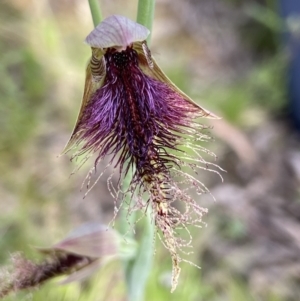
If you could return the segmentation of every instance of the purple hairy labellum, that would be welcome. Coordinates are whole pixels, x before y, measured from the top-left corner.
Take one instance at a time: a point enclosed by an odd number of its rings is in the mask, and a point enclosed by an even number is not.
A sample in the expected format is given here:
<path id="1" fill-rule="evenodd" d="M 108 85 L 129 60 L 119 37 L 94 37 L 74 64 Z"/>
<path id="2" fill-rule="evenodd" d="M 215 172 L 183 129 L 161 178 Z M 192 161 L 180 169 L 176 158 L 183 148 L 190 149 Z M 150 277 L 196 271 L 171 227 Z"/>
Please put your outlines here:
<path id="1" fill-rule="evenodd" d="M 215 165 L 206 161 L 202 156 L 203 152 L 214 155 L 201 146 L 199 142 L 210 140 L 209 136 L 204 133 L 205 127 L 196 120 L 198 117 L 219 118 L 198 105 L 172 83 L 159 67 L 151 55 L 146 40 L 150 30 L 122 16 L 114 15 L 104 20 L 86 37 L 86 43 L 92 47 L 92 56 L 87 67 L 84 94 L 77 122 L 65 151 L 75 150 L 72 159 L 81 159 L 85 162 L 92 155 L 96 156 L 94 165 L 87 179 L 88 183 L 98 164 L 109 154 L 111 166 L 119 169 L 119 179 L 117 187 L 113 187 L 109 178 L 108 182 L 109 188 L 116 200 L 122 202 L 126 194 L 132 197 L 131 205 L 135 209 L 147 209 L 149 205 L 152 209 L 154 222 L 162 235 L 162 241 L 171 254 L 173 263 L 173 289 L 175 288 L 180 271 L 179 264 L 183 260 L 179 254 L 186 247 L 190 247 L 190 238 L 186 240 L 177 236 L 177 229 L 184 229 L 190 237 L 187 227 L 191 224 L 201 226 L 201 218 L 206 211 L 188 193 L 190 188 L 199 194 L 208 192 L 207 188 L 195 177 L 185 172 L 188 167 L 197 174 L 200 169 L 213 170 Z M 129 174 L 133 172 L 129 188 L 124 192 L 123 185 L 124 177 Z"/>

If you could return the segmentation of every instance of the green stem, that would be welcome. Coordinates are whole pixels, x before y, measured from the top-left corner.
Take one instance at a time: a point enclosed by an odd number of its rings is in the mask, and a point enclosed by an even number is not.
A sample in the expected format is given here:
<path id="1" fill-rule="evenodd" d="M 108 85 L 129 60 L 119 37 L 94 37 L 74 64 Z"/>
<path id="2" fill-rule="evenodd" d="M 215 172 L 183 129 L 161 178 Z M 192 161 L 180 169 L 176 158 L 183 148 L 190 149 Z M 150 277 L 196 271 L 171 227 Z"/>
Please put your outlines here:
<path id="1" fill-rule="evenodd" d="M 151 208 L 148 208 L 147 213 L 147 217 L 144 224 L 142 238 L 136 255 L 134 259 L 128 260 L 124 260 L 124 269 L 128 294 L 128 301 L 143 301 L 147 280 L 149 276 L 151 268 L 153 255 L 154 227 L 153 221 L 151 221 Z M 153 23 L 155 4 L 155 0 L 139 0 L 138 8 L 137 21 L 138 23 L 143 25 L 148 28 L 151 32 Z M 125 214 L 123 209 L 123 229 L 127 229 L 124 224 L 124 220 Z M 148 44 L 150 44 L 151 34 L 150 34 L 148 38 Z M 132 221 L 137 217 L 133 217 Z"/>
<path id="2" fill-rule="evenodd" d="M 153 241 L 154 233 L 154 227 L 151 221 L 151 208 L 148 208 L 147 215 L 146 219 L 144 224 L 142 237 L 137 254 L 133 260 L 129 261 L 126 267 L 126 283 L 128 291 L 128 301 L 144 301 L 144 296 L 146 284 L 151 270 L 153 254 L 153 247 L 154 239 Z"/>
<path id="3" fill-rule="evenodd" d="M 151 268 L 153 253 L 154 224 L 151 221 L 151 211 L 148 207 L 147 218 L 145 221 L 143 237 L 141 242 L 140 242 L 138 251 L 134 259 L 129 260 L 124 258 L 123 262 L 129 301 L 142 301 L 144 298 L 144 293 L 146 284 Z M 148 28 L 151 33 L 154 15 L 155 4 L 155 0 L 139 0 L 137 18 L 137 22 Z M 95 27 L 100 23 L 102 19 L 100 6 L 98 0 L 89 0 L 90 11 L 91 11 L 93 22 Z M 121 227 L 120 232 L 125 233 L 130 237 L 132 237 L 134 233 L 130 233 L 126 211 L 123 209 L 121 212 Z M 124 183 L 128 188 L 133 173 L 127 175 L 126 179 L 124 179 Z M 131 225 L 133 225 L 136 218 L 135 213 L 129 217 Z M 148 36 L 148 42 L 150 45 L 151 34 Z"/>
<path id="4" fill-rule="evenodd" d="M 101 8 L 100 7 L 99 0 L 88 0 L 92 17 L 94 26 L 95 27 L 101 22 L 102 18 Z"/>
<path id="5" fill-rule="evenodd" d="M 152 32 L 152 26 L 154 17 L 155 5 L 155 0 L 139 0 L 138 4 L 137 23 L 144 25 L 146 27 Z M 151 32 L 148 38 L 148 44 L 150 44 L 151 36 Z"/>

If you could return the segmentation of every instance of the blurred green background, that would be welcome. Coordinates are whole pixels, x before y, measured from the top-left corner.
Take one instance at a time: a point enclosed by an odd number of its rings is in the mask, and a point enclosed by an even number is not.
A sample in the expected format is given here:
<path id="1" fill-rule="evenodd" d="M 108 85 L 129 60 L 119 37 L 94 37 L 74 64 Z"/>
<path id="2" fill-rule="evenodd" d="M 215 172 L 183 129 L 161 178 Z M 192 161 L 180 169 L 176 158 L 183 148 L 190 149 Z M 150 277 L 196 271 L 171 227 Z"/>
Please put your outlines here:
<path id="1" fill-rule="evenodd" d="M 265 300 L 269 301 L 300 300 L 300 161 L 299 138 L 289 125 L 287 114 L 286 70 L 288 55 L 280 41 L 284 22 L 278 17 L 276 1 L 232 0 L 157 0 L 151 49 L 154 56 L 172 80 L 200 104 L 224 118 L 210 123 L 215 141 L 207 146 L 218 155 L 217 163 L 225 169 L 224 183 L 216 176 L 207 172 L 200 176 L 216 198 L 216 202 L 205 196 L 199 198 L 199 203 L 210 209 L 205 219 L 208 227 L 191 230 L 194 236 L 194 254 L 188 259 L 200 266 L 201 270 L 182 262 L 182 272 L 177 290 L 170 295 L 171 260 L 168 253 L 157 239 L 153 266 L 145 295 L 147 301 L 155 300 L 224 301 Z M 69 156 L 59 156 L 71 132 L 81 100 L 86 65 L 91 50 L 82 42 L 93 26 L 87 0 L 0 0 L 0 127 L 0 263 L 2 267 L 9 263 L 11 254 L 20 251 L 33 260 L 37 254 L 32 246 L 49 246 L 64 237 L 69 230 L 86 221 L 97 221 L 107 224 L 113 216 L 113 203 L 104 178 L 84 200 L 80 188 L 89 166 L 84 167 L 70 177 L 76 165 L 69 161 Z M 107 265 L 94 276 L 82 283 L 59 286 L 53 280 L 38 290 L 15 294 L 4 300 L 83 300 L 87 301 L 114 300 L 126 300 L 126 295 L 121 263 L 116 261 Z M 121 14 L 135 20 L 137 1 L 117 1 L 101 0 L 104 17 L 114 14 Z"/>

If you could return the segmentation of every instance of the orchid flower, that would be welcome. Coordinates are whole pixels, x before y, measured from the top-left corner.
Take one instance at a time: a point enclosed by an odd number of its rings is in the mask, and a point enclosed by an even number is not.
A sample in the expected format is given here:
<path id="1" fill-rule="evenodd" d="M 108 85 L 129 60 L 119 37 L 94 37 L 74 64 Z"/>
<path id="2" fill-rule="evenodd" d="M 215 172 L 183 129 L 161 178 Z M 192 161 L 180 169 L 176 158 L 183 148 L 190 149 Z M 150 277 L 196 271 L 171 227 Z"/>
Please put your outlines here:
<path id="1" fill-rule="evenodd" d="M 197 173 L 198 169 L 210 169 L 208 162 L 201 156 L 201 152 L 209 152 L 198 142 L 209 140 L 209 136 L 204 133 L 205 127 L 195 119 L 200 117 L 217 118 L 214 114 L 201 107 L 175 86 L 159 67 L 150 52 L 146 40 L 150 32 L 147 28 L 122 16 L 113 15 L 101 22 L 87 37 L 85 41 L 92 48 L 92 55 L 87 67 L 84 93 L 80 112 L 74 129 L 65 151 L 76 150 L 71 158 L 87 160 L 92 155 L 97 156 L 91 173 L 95 172 L 98 165 L 106 156 L 110 155 L 110 165 L 118 169 L 120 177 L 116 188 L 109 188 L 116 199 L 122 199 L 122 183 L 129 170 L 134 170 L 128 192 L 132 194 L 134 208 L 147 210 L 148 206 L 152 207 L 153 219 L 162 236 L 162 241 L 171 254 L 173 265 L 173 290 L 176 286 L 180 271 L 179 262 L 183 260 L 179 253 L 190 244 L 190 234 L 187 240 L 176 235 L 176 229 L 183 228 L 188 232 L 187 224 L 200 225 L 202 216 L 206 211 L 188 193 L 188 187 L 193 187 L 198 194 L 209 191 L 198 179 L 184 172 L 188 166 Z M 179 206 L 174 206 L 174 202 L 178 202 Z"/>

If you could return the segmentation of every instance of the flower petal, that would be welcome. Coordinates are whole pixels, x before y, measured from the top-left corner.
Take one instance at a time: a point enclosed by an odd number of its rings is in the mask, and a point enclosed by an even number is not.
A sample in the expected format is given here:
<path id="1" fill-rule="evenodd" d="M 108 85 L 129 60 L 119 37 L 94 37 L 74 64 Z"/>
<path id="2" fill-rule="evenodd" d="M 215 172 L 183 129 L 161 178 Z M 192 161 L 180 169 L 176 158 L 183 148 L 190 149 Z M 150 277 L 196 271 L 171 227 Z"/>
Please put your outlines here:
<path id="1" fill-rule="evenodd" d="M 146 40 L 150 32 L 147 28 L 123 16 L 116 15 L 112 15 L 99 24 L 87 37 L 85 41 L 88 44 L 93 47 L 102 48 L 106 48 L 118 46 L 124 49 L 130 45 L 134 42 Z"/>
<path id="2" fill-rule="evenodd" d="M 94 223 L 88 223 L 74 230 L 70 235 L 60 242 L 51 247 L 55 250 L 62 251 L 69 253 L 77 254 L 82 256 L 86 256 L 94 258 L 117 255 L 119 247 L 119 240 L 114 230 L 108 229 L 104 226 L 100 224 Z"/>
<path id="3" fill-rule="evenodd" d="M 99 89 L 103 84 L 106 72 L 105 67 L 104 53 L 102 49 L 96 48 L 92 48 L 92 56 L 87 66 L 86 70 L 86 74 L 84 90 L 80 109 L 75 126 L 72 132 L 71 136 L 69 140 L 64 148 L 63 153 L 66 153 L 73 145 L 76 141 L 77 137 L 79 133 L 76 130 L 80 121 L 82 115 L 85 108 L 88 104 L 91 98 L 95 91 Z"/>

